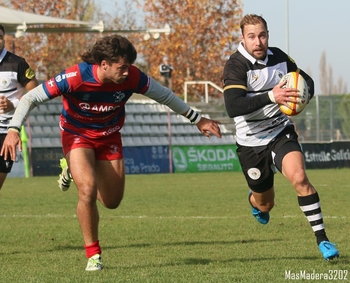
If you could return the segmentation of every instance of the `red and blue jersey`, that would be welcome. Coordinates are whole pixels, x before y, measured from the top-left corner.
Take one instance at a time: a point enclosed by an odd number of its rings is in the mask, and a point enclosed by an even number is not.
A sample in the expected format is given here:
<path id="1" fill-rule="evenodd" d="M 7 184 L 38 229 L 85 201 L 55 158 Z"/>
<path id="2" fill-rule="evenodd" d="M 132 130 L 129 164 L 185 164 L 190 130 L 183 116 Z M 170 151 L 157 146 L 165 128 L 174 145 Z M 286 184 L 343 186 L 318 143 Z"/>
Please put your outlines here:
<path id="1" fill-rule="evenodd" d="M 44 83 L 43 88 L 49 98 L 54 98 L 62 95 L 63 107 L 61 117 L 61 126 L 64 130 L 91 138 L 95 138 L 111 134 L 120 130 L 123 126 L 125 118 L 125 104 L 133 93 L 138 93 L 143 94 L 149 89 L 149 77 L 134 66 L 130 66 L 129 70 L 129 74 L 126 80 L 120 84 L 111 83 L 103 84 L 99 81 L 97 74 L 98 65 L 82 62 L 67 69 Z"/>

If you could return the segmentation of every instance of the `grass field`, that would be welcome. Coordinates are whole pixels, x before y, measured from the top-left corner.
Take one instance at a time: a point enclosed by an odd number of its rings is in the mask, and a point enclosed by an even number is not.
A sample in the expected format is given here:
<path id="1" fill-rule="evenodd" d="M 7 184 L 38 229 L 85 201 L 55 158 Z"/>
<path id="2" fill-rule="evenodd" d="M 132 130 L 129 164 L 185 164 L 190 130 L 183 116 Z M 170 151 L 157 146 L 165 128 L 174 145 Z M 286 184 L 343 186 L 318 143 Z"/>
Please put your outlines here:
<path id="1" fill-rule="evenodd" d="M 312 230 L 299 208 L 295 191 L 280 174 L 276 174 L 276 205 L 271 214 L 270 224 L 262 226 L 251 216 L 247 198 L 247 188 L 241 172 L 229 173 L 175 174 L 145 175 L 127 175 L 126 192 L 121 206 L 116 210 L 110 210 L 100 207 L 100 241 L 103 251 L 104 270 L 100 272 L 85 272 L 86 261 L 81 234 L 75 212 L 77 193 L 74 184 L 68 192 L 60 192 L 55 177 L 8 178 L 0 194 L 0 283 L 38 282 L 42 283 L 67 282 L 139 282 L 162 283 L 183 282 L 187 283 L 224 282 L 264 283 L 293 281 L 318 282 L 327 282 L 331 280 L 294 280 L 285 277 L 289 270 L 291 276 L 305 272 L 305 276 L 324 276 L 330 274 L 338 276 L 338 281 L 350 281 L 350 267 L 349 228 L 350 212 L 349 207 L 349 169 L 333 170 L 309 170 L 308 175 L 320 194 L 323 213 L 329 238 L 337 244 L 341 254 L 339 259 L 328 262 L 323 259 L 316 245 Z"/>

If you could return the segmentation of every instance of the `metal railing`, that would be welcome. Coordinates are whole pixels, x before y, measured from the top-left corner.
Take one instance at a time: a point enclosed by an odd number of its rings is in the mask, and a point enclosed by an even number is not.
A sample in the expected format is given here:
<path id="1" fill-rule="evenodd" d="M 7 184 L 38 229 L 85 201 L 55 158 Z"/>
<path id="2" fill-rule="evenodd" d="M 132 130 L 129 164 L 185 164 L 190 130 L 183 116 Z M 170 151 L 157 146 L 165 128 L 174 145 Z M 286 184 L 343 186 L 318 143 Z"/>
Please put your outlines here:
<path id="1" fill-rule="evenodd" d="M 188 88 L 189 85 L 200 84 L 205 86 L 205 103 L 208 103 L 209 101 L 209 91 L 208 93 L 209 86 L 211 86 L 222 93 L 223 93 L 223 89 L 212 82 L 210 81 L 186 81 L 184 84 L 184 101 L 187 102 L 187 98 Z"/>

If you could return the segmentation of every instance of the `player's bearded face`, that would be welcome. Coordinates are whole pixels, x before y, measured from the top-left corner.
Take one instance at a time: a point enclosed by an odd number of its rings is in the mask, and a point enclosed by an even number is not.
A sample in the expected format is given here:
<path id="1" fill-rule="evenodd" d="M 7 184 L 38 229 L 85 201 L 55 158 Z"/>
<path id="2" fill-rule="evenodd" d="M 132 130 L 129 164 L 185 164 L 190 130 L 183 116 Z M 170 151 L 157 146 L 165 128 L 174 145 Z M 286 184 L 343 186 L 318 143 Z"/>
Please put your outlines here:
<path id="1" fill-rule="evenodd" d="M 252 25 L 246 25 L 243 32 L 242 37 L 242 41 L 247 52 L 256 59 L 261 60 L 265 59 L 267 53 L 268 45 L 268 31 L 266 30 L 264 25 L 259 23 L 260 24 Z"/>

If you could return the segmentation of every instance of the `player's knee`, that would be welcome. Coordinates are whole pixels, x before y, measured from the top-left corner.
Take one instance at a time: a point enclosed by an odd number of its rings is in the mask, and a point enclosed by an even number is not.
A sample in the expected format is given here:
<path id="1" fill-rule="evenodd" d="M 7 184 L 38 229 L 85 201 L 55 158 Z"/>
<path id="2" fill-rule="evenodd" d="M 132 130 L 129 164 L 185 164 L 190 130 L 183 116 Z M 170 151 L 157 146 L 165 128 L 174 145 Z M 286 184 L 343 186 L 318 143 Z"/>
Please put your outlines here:
<path id="1" fill-rule="evenodd" d="M 304 170 L 302 169 L 298 169 L 294 171 L 290 179 L 291 182 L 293 186 L 297 189 L 298 187 L 302 187 L 308 184 L 308 179 L 306 175 Z"/>
<path id="2" fill-rule="evenodd" d="M 90 206 L 94 204 L 96 201 L 96 193 L 93 193 L 93 191 L 88 189 L 80 188 L 79 189 L 79 200 L 80 202 Z"/>
<path id="3" fill-rule="evenodd" d="M 117 202 L 105 204 L 105 207 L 109 209 L 114 209 L 118 208 L 121 202 L 120 200 L 119 202 Z"/>
<path id="4" fill-rule="evenodd" d="M 104 206 L 109 209 L 114 209 L 118 208 L 122 200 L 122 197 L 117 197 L 117 198 L 105 200 L 100 201 L 103 205 Z"/>

